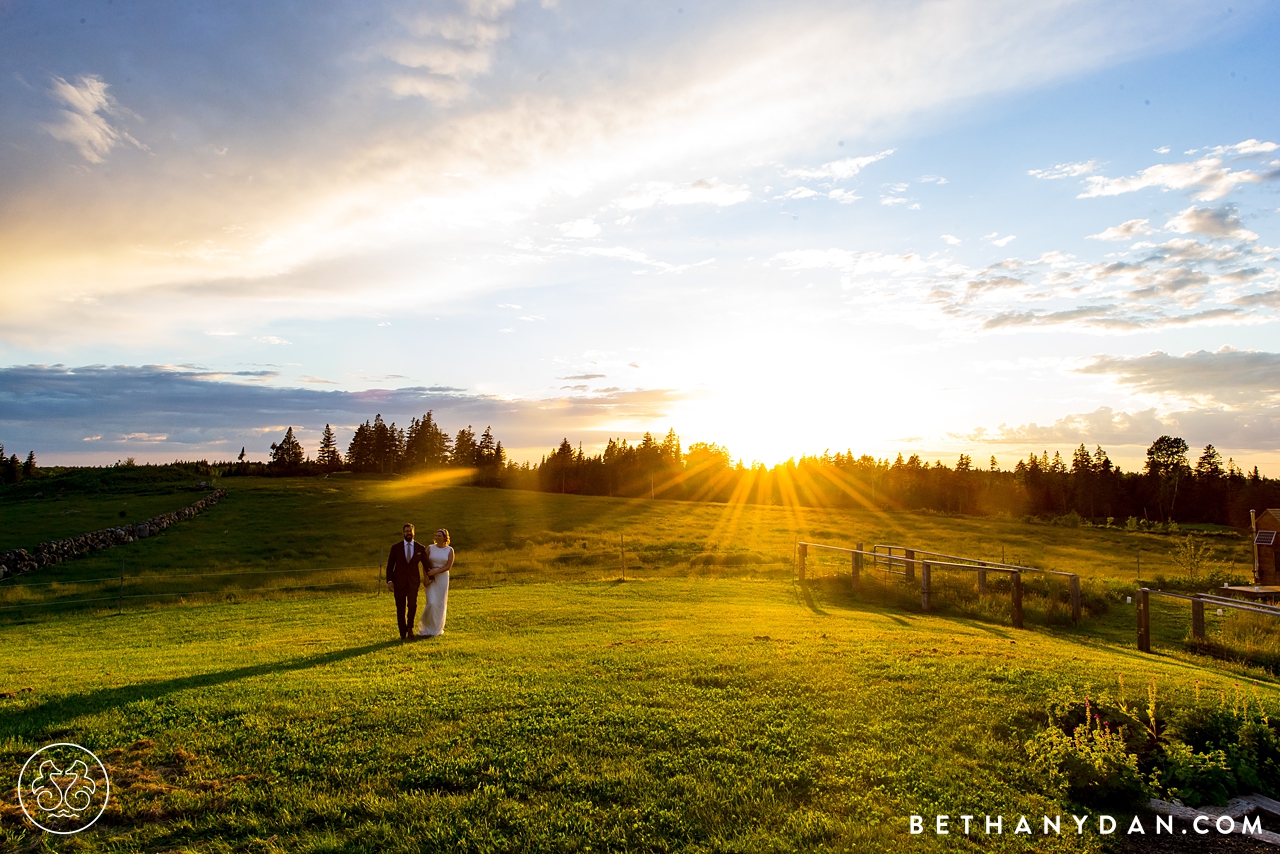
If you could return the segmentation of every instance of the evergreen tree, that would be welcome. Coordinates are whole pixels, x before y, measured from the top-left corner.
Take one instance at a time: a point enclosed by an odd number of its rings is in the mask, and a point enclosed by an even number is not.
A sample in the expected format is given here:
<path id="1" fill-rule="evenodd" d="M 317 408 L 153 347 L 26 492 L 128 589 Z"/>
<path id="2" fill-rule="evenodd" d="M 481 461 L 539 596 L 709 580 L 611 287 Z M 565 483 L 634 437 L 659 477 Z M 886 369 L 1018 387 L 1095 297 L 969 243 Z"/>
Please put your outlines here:
<path id="1" fill-rule="evenodd" d="M 1225 474 L 1220 454 L 1213 445 L 1209 443 L 1196 463 L 1195 472 L 1196 476 L 1202 478 L 1220 478 Z"/>
<path id="2" fill-rule="evenodd" d="M 477 464 L 477 443 L 472 426 L 468 426 L 459 430 L 454 440 L 450 460 L 451 466 L 459 468 L 475 468 Z"/>
<path id="3" fill-rule="evenodd" d="M 37 471 L 37 467 L 36 458 L 33 451 L 30 451 L 22 467 L 23 478 L 29 478 L 35 475 Z"/>
<path id="4" fill-rule="evenodd" d="M 290 472 L 295 471 L 301 467 L 305 461 L 305 453 L 303 448 L 295 437 L 290 425 L 280 443 L 272 443 L 271 448 L 271 460 L 269 465 L 280 470 Z"/>
<path id="5" fill-rule="evenodd" d="M 377 471 L 374 451 L 373 428 L 367 419 L 363 425 L 358 426 L 349 444 L 347 455 L 347 464 L 353 471 L 360 472 Z"/>
<path id="6" fill-rule="evenodd" d="M 319 466 L 326 471 L 335 471 L 342 467 L 342 460 L 337 445 L 334 433 L 330 425 L 326 424 L 321 439 L 317 454 L 316 461 Z"/>

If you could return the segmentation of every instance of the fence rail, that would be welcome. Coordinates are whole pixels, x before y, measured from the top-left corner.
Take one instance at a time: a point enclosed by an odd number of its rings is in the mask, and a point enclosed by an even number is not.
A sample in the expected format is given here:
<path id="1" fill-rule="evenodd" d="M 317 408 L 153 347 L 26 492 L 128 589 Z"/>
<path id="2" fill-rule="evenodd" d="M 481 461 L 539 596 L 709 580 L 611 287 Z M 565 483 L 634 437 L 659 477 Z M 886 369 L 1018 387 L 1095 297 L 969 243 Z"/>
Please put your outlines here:
<path id="1" fill-rule="evenodd" d="M 1008 575 L 1012 581 L 1011 600 L 1012 621 L 1015 628 L 1023 628 L 1023 590 L 1022 575 L 1024 571 L 1041 572 L 1065 577 L 1069 580 L 1072 621 L 1078 623 L 1082 616 L 1082 610 L 1079 578 L 1076 574 L 987 562 L 975 559 L 901 546 L 877 544 L 868 552 L 860 542 L 855 548 L 839 547 L 820 543 L 798 542 L 797 547 L 797 577 L 802 582 L 807 581 L 807 561 L 809 548 L 850 554 L 850 567 L 854 593 L 860 589 L 860 577 L 866 558 L 871 558 L 873 567 L 878 569 L 882 560 L 887 563 L 886 573 L 903 575 L 909 583 L 915 583 L 918 571 L 922 610 L 927 612 L 931 609 L 933 594 L 933 571 L 938 570 L 975 572 L 977 579 L 978 595 L 986 594 L 986 573 L 993 572 Z M 902 557 L 894 554 L 894 550 L 903 551 Z"/>
<path id="2" fill-rule="evenodd" d="M 1276 617 L 1280 617 L 1280 607 L 1238 600 L 1213 594 L 1186 594 L 1143 587 L 1139 589 L 1137 600 L 1137 646 L 1140 652 L 1151 653 L 1151 597 L 1191 601 L 1191 632 L 1193 641 L 1205 642 L 1205 603 L 1211 604 L 1219 609 L 1227 609 Z"/>

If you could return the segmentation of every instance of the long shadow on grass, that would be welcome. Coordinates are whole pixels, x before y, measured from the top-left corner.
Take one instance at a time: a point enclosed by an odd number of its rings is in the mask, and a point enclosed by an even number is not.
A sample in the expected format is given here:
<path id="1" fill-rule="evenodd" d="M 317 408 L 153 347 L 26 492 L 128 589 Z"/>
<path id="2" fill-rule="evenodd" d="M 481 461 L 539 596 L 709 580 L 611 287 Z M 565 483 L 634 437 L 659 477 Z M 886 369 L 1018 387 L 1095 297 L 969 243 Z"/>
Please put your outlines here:
<path id="1" fill-rule="evenodd" d="M 63 696 L 32 707 L 0 710 L 0 737 L 39 732 L 79 716 L 115 709 L 139 701 L 152 700 L 178 691 L 211 687 L 260 676 L 298 671 L 344 661 L 399 645 L 398 641 L 389 640 L 310 656 L 220 671 Z"/>

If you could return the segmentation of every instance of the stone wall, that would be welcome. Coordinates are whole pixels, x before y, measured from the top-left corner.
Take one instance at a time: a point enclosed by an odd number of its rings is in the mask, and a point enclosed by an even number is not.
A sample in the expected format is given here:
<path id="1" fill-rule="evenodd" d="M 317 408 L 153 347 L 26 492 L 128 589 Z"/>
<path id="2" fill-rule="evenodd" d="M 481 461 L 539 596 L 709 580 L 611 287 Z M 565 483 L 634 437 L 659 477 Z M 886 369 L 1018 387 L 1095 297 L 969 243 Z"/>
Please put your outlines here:
<path id="1" fill-rule="evenodd" d="M 101 530 L 64 539 L 41 543 L 30 554 L 23 548 L 0 553 L 0 579 L 54 565 L 84 555 L 151 536 L 180 521 L 191 518 L 220 501 L 226 494 L 225 488 L 220 488 L 186 508 L 152 517 L 139 523 Z"/>

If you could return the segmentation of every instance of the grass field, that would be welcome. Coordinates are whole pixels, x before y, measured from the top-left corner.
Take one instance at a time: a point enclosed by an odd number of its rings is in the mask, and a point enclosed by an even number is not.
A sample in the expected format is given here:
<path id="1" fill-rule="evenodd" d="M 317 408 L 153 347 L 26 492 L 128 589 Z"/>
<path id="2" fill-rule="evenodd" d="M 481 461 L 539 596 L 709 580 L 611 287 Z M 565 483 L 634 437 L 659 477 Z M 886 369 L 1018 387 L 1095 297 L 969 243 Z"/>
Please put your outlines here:
<path id="1" fill-rule="evenodd" d="M 66 844 L 75 850 L 294 851 L 879 851 L 941 849 L 934 836 L 907 837 L 907 814 L 1053 814 L 1066 808 L 1038 795 L 1020 744 L 1044 719 L 1045 700 L 1063 691 L 1096 692 L 1155 678 L 1166 693 L 1229 684 L 1233 679 L 1208 667 L 979 623 L 869 610 L 820 589 L 807 601 L 788 580 L 665 579 L 640 582 L 550 584 L 454 591 L 446 636 L 405 646 L 395 641 L 391 600 L 386 594 L 151 610 L 79 623 L 53 619 L 0 629 L 7 660 L 0 687 L 17 695 L 0 701 L 0 758 L 7 792 L 0 844 L 22 851 L 40 842 L 23 826 L 11 795 L 17 768 L 35 747 L 64 738 L 95 747 L 115 780 L 112 807 L 96 828 Z M 1035 839 L 1035 850 L 1097 850 L 1097 838 Z M 981 850 L 1032 850 L 1026 840 L 1008 836 L 981 841 Z M 1280 695 L 1263 684 L 1266 703 Z"/>
<path id="2" fill-rule="evenodd" d="M 1269 673 L 1184 652 L 1185 620 L 1176 607 L 1156 614 L 1152 629 L 1163 656 L 1133 650 L 1133 610 L 1117 602 L 1077 627 L 1040 625 L 1018 632 L 1000 623 L 916 612 L 851 596 L 846 579 L 793 583 L 794 541 L 895 543 L 1014 561 L 1080 573 L 1112 599 L 1136 578 L 1131 562 L 1142 548 L 1144 574 L 1169 571 L 1170 538 L 1111 530 L 1057 528 L 1005 520 L 559 496 L 345 476 L 323 480 L 228 479 L 224 502 L 156 537 L 16 579 L 56 587 L 0 587 L 5 604 L 115 590 L 123 558 L 130 591 L 219 590 L 211 605 L 170 607 L 176 599 L 127 599 L 122 617 L 113 609 L 19 609 L 0 620 L 0 850 L 167 851 L 676 851 L 1101 850 L 1098 837 L 961 839 L 907 836 L 908 814 L 1062 814 L 1029 771 L 1024 742 L 1044 723 L 1049 700 L 1157 682 L 1163 698 L 1255 679 L 1267 705 L 1280 696 Z M 34 748 L 61 739 L 92 746 L 112 769 L 114 806 L 93 831 L 57 844 L 25 829 L 13 795 L 18 767 Z M 375 578 L 405 519 L 425 531 L 448 525 L 459 553 L 446 636 L 405 646 L 395 641 L 394 606 Z M 0 503 L 0 528 L 60 524 L 63 517 L 108 518 L 122 499 L 190 503 L 189 492 L 135 496 L 108 494 Z M 284 594 L 267 586 L 342 582 L 348 595 Z M 1240 538 L 1217 537 L 1222 555 L 1240 557 Z M 626 581 L 621 581 L 620 538 L 626 538 Z"/>
<path id="3" fill-rule="evenodd" d="M 382 563 L 404 520 L 425 531 L 448 526 L 472 576 L 498 582 L 532 579 L 596 579 L 602 571 L 619 572 L 624 540 L 629 568 L 640 573 L 685 574 L 707 564 L 790 567 L 796 540 L 814 540 L 835 545 L 892 543 L 1052 569 L 1098 578 L 1136 580 L 1140 551 L 1143 577 L 1176 572 L 1170 560 L 1173 537 L 1100 528 L 1065 528 L 1000 519 L 790 507 L 616 499 L 449 486 L 447 481 L 387 479 L 345 475 L 324 479 L 227 478 L 210 485 L 228 486 L 228 496 L 214 511 L 125 550 L 106 551 L 55 570 L 67 577 L 117 574 L 121 557 L 138 572 L 256 568 L 372 567 Z M 0 547 L 33 547 L 44 538 L 110 525 L 127 503 L 130 519 L 189 504 L 198 493 L 176 492 L 165 495 L 91 495 L 52 500 L 0 501 Z M 1219 558 L 1245 575 L 1252 559 L 1245 537 L 1212 537 Z"/>

